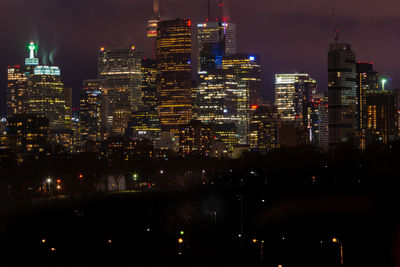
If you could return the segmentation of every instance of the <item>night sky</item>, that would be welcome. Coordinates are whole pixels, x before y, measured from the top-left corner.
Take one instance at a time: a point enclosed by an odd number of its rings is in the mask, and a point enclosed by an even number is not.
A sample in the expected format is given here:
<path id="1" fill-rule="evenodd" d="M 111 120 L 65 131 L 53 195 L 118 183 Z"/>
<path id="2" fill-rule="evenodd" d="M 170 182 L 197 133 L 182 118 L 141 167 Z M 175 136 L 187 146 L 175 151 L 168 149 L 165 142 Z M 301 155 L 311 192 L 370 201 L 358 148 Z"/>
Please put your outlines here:
<path id="1" fill-rule="evenodd" d="M 391 78 L 390 89 L 400 85 L 398 63 L 400 59 L 399 47 L 400 41 L 400 0 L 339 0 L 335 1 L 329 0 L 226 0 L 226 15 L 238 26 L 238 52 L 260 53 L 262 62 L 264 82 L 263 94 L 268 100 L 273 100 L 273 91 L 274 73 L 301 71 L 310 73 L 318 82 L 320 91 L 325 90 L 327 85 L 327 50 L 334 37 L 332 11 L 335 6 L 337 24 L 340 31 L 340 41 L 352 43 L 358 60 L 370 60 L 374 62 L 375 69 Z M 0 0 L 0 32 L 1 36 L 0 53 L 0 88 L 1 106 L 0 111 L 4 114 L 7 65 L 22 64 L 27 56 L 26 45 L 31 40 L 39 41 L 39 57 L 42 63 L 43 55 L 55 54 L 55 64 L 60 66 L 65 84 L 73 88 L 74 94 L 74 106 L 78 103 L 80 86 L 83 79 L 96 78 L 97 72 L 97 48 L 102 45 L 115 45 L 133 42 L 147 57 L 151 57 L 151 40 L 145 37 L 145 23 L 152 15 L 152 0 Z M 195 24 L 207 17 L 207 0 L 160 0 L 162 19 L 169 19 L 177 17 L 191 18 Z"/>

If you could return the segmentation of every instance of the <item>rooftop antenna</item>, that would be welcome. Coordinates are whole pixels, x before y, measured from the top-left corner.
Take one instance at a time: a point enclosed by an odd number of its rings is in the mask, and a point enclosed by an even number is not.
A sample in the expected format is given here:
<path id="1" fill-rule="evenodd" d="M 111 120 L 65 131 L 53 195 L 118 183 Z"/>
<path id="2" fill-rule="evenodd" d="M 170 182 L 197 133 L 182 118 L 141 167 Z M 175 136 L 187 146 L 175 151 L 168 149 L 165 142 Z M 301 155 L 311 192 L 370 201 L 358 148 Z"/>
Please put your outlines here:
<path id="1" fill-rule="evenodd" d="M 222 22 L 222 18 L 223 8 L 223 0 L 219 0 L 219 21 Z"/>
<path id="2" fill-rule="evenodd" d="M 156 19 L 160 19 L 160 13 L 159 2 L 158 0 L 154 0 L 154 14 Z"/>
<path id="3" fill-rule="evenodd" d="M 334 37 L 335 43 L 338 43 L 339 37 L 339 29 L 338 31 L 337 26 L 336 17 L 335 8 L 333 8 L 333 22 L 334 26 L 335 38 Z"/>
<path id="4" fill-rule="evenodd" d="M 210 15 L 211 16 L 210 4 L 210 0 L 208 0 L 208 15 L 207 20 L 210 20 L 211 19 Z"/>

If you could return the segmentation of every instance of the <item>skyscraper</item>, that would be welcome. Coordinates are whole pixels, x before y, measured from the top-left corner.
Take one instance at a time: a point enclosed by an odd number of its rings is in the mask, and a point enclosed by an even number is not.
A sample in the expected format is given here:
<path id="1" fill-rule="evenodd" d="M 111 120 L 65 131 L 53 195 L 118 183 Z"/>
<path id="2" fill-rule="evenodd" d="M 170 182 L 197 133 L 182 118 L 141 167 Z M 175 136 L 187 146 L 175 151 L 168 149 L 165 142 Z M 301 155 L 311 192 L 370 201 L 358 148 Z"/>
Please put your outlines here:
<path id="1" fill-rule="evenodd" d="M 67 113 L 68 112 L 63 83 L 60 70 L 57 66 L 36 66 L 34 69 L 34 73 L 29 77 L 28 84 L 29 90 L 28 111 L 27 113 L 37 114 L 46 116 L 49 120 L 49 124 L 50 130 L 62 130 L 67 129 L 70 124 L 70 118 Z"/>
<path id="2" fill-rule="evenodd" d="M 350 44 L 342 43 L 335 43 L 330 45 L 330 48 L 328 54 L 328 101 L 329 131 L 329 147 L 334 148 L 342 142 L 347 141 L 352 136 L 356 129 L 357 120 L 356 119 L 356 69 L 355 54 L 352 50 Z"/>
<path id="3" fill-rule="evenodd" d="M 394 140 L 398 133 L 397 122 L 396 94 L 394 92 L 385 90 L 378 91 L 374 91 L 366 91 L 365 96 L 366 123 L 365 128 L 367 144 L 373 142 L 380 142 L 386 144 L 390 141 Z"/>
<path id="4" fill-rule="evenodd" d="M 177 20 L 162 21 L 158 23 L 156 52 L 157 58 L 157 68 L 159 75 L 157 92 L 158 94 L 158 113 L 163 131 L 172 131 L 177 133 L 180 125 L 188 124 L 191 120 L 192 114 L 191 55 L 191 20 L 183 19 L 175 19 Z"/>
<path id="5" fill-rule="evenodd" d="M 236 44 L 236 27 L 235 23 L 230 22 L 226 20 L 223 16 L 223 2 L 224 1 L 220 0 L 218 4 L 218 13 L 215 17 L 211 14 L 211 10 L 210 1 L 208 1 L 208 16 L 206 20 L 197 24 L 197 52 L 198 70 L 201 71 L 202 53 L 209 43 L 210 44 L 214 45 L 214 49 L 211 50 L 215 57 L 215 63 L 219 69 L 222 67 L 222 57 L 225 55 L 231 55 L 237 53 Z"/>
<path id="6" fill-rule="evenodd" d="M 315 93 L 316 89 L 316 81 L 311 78 L 309 74 L 302 74 L 297 73 L 293 74 L 275 74 L 275 103 L 277 107 L 278 111 L 281 116 L 282 120 L 287 121 L 294 121 L 297 119 L 301 121 L 308 116 L 306 114 L 308 103 L 311 102 L 313 93 Z"/>
<path id="7" fill-rule="evenodd" d="M 248 130 L 250 119 L 250 112 L 252 108 L 255 109 L 261 102 L 261 98 L 260 94 L 261 88 L 261 74 L 260 59 L 258 55 L 246 54 L 236 54 L 223 57 L 223 70 L 225 71 L 226 83 L 226 91 L 233 91 L 236 96 L 237 106 L 237 119 L 238 133 L 240 137 L 240 144 L 248 144 Z"/>
<path id="8" fill-rule="evenodd" d="M 80 134 L 82 143 L 84 144 L 88 141 L 100 141 L 102 138 L 102 117 L 101 110 L 102 112 L 103 80 L 84 80 L 80 94 L 79 116 L 80 120 Z"/>
<path id="9" fill-rule="evenodd" d="M 218 49 L 213 49 L 212 51 L 215 56 L 215 61 L 216 65 L 220 68 L 222 67 L 222 57 L 225 55 L 229 55 L 236 54 L 236 25 L 231 22 L 224 21 L 218 20 L 220 21 L 208 21 L 197 24 L 197 48 L 198 70 L 201 71 L 201 65 L 202 59 L 201 55 L 207 44 L 219 44 Z"/>
<path id="10" fill-rule="evenodd" d="M 372 62 L 363 62 L 359 61 L 356 63 L 357 83 L 357 121 L 358 125 L 357 126 L 359 130 L 365 129 L 366 124 L 365 95 L 367 91 L 372 90 L 378 90 L 379 86 L 379 74 L 373 70 L 373 66 Z"/>
<path id="11" fill-rule="evenodd" d="M 142 78 L 141 53 L 132 45 L 125 46 L 116 48 L 111 48 L 101 47 L 98 56 L 98 75 L 99 79 L 103 79 L 105 88 L 104 93 L 107 97 L 108 117 L 108 127 L 113 134 L 124 134 L 126 128 L 132 111 L 137 111 L 141 103 L 142 98 L 141 81 Z"/>
<path id="12" fill-rule="evenodd" d="M 7 70 L 7 116 L 9 116 L 17 114 L 21 114 L 27 112 L 28 88 L 28 80 L 25 74 L 24 68 L 19 65 L 9 66 Z"/>
<path id="13" fill-rule="evenodd" d="M 255 111 L 251 119 L 250 124 L 249 139 L 250 149 L 262 152 L 267 152 L 271 150 L 279 147 L 279 131 L 280 117 L 277 111 L 276 107 L 268 105 L 260 105 Z"/>
<path id="14" fill-rule="evenodd" d="M 155 60 L 147 59 L 142 59 L 142 105 L 147 107 L 151 109 L 152 110 L 156 111 L 157 105 L 157 64 Z"/>

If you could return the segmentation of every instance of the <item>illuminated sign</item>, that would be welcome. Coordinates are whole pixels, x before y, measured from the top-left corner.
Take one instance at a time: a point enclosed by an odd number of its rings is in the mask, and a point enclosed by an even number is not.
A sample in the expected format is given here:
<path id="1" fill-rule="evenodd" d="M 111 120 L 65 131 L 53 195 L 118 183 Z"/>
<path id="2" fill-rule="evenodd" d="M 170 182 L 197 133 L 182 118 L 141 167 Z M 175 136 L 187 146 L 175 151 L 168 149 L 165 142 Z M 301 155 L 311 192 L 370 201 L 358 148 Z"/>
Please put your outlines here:
<path id="1" fill-rule="evenodd" d="M 34 75 L 49 75 L 60 76 L 60 71 L 59 67 L 55 66 L 50 67 L 48 66 L 38 66 L 34 68 Z"/>

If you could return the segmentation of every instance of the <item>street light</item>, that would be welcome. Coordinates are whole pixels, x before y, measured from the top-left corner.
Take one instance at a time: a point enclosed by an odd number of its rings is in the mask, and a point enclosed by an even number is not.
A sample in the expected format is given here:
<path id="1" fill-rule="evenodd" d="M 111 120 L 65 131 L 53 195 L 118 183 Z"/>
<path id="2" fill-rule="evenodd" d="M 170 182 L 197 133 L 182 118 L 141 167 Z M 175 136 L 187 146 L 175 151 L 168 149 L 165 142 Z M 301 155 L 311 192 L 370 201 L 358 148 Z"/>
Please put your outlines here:
<path id="1" fill-rule="evenodd" d="M 335 243 L 339 244 L 340 248 L 340 257 L 341 261 L 340 261 L 343 266 L 343 244 L 340 240 L 336 238 L 332 238 L 332 242 Z"/>

